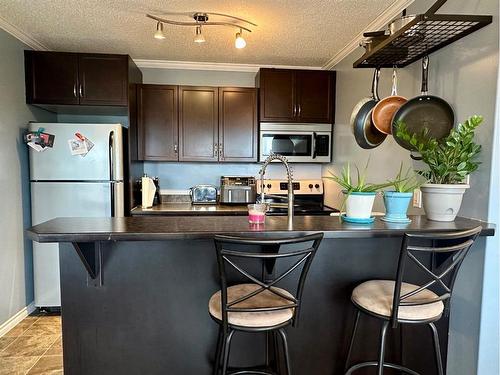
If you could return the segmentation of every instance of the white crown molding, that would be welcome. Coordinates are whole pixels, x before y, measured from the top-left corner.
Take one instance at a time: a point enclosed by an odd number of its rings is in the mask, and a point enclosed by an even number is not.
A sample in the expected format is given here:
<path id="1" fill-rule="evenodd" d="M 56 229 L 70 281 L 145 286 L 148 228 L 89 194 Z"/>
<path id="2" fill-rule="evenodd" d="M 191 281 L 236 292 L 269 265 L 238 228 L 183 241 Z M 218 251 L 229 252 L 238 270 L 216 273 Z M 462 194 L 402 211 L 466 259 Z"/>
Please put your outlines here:
<path id="1" fill-rule="evenodd" d="M 184 70 L 195 70 L 214 71 L 251 72 L 255 73 L 261 68 L 272 68 L 317 70 L 323 69 L 321 67 L 305 66 L 270 65 L 248 64 L 226 63 L 215 63 L 203 62 L 181 61 L 158 60 L 138 59 L 133 59 L 136 64 L 139 68 L 175 69 Z"/>
<path id="2" fill-rule="evenodd" d="M 324 64 L 322 68 L 328 70 L 332 69 L 345 58 L 359 47 L 359 43 L 363 38 L 363 33 L 369 31 L 374 31 L 386 28 L 388 23 L 398 16 L 405 9 L 416 0 L 397 0 L 375 19 L 364 29 L 354 37 L 351 41 Z"/>
<path id="3" fill-rule="evenodd" d="M 0 16 L 0 28 L 4 30 L 31 48 L 35 50 L 48 50 L 50 49 L 30 35 L 26 33 L 14 25 L 9 22 L 4 18 Z"/>

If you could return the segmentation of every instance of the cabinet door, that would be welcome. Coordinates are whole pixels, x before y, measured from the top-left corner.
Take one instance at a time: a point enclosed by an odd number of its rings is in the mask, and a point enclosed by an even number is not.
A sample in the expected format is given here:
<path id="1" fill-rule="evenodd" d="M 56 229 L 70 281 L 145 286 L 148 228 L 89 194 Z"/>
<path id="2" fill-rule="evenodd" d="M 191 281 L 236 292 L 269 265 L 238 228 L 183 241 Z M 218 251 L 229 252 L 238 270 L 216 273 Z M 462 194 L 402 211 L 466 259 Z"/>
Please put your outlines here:
<path id="1" fill-rule="evenodd" d="M 26 99 L 28 104 L 63 104 L 70 105 L 79 103 L 79 99 L 77 93 L 78 71 L 78 55 L 73 53 L 42 52 L 40 51 L 25 51 L 26 85 Z"/>
<path id="2" fill-rule="evenodd" d="M 128 56 L 124 55 L 88 54 L 79 54 L 79 88 L 80 104 L 89 105 L 127 106 L 128 102 Z"/>
<path id="3" fill-rule="evenodd" d="M 286 122 L 295 121 L 296 110 L 295 101 L 295 71 L 291 70 L 273 69 L 261 69 L 259 78 L 260 94 L 260 121 L 284 121 Z"/>
<path id="4" fill-rule="evenodd" d="M 177 86 L 154 85 L 138 85 L 138 127 L 139 157 L 144 160 L 178 161 L 178 90 Z"/>
<path id="5" fill-rule="evenodd" d="M 218 161 L 218 89 L 215 87 L 197 87 L 181 86 L 179 89 L 179 160 L 184 161 Z"/>
<path id="6" fill-rule="evenodd" d="M 334 103 L 334 73 L 327 71 L 298 71 L 296 75 L 297 89 L 297 121 L 301 122 L 322 123 L 334 123 L 332 118 Z"/>
<path id="7" fill-rule="evenodd" d="M 252 88 L 219 88 L 219 161 L 257 161 L 257 118 L 256 89 Z"/>

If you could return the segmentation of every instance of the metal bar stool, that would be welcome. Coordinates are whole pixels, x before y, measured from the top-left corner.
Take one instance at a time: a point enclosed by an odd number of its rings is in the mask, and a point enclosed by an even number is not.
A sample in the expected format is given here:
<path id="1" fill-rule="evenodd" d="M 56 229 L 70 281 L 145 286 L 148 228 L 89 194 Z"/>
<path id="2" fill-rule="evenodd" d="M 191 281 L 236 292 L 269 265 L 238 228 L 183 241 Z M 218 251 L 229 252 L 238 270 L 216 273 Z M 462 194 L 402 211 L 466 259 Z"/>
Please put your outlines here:
<path id="1" fill-rule="evenodd" d="M 458 271 L 468 251 L 481 231 L 481 226 L 473 229 L 448 233 L 405 234 L 403 240 L 397 268 L 396 280 L 371 280 L 358 285 L 352 292 L 351 300 L 357 309 L 356 316 L 346 361 L 345 374 L 348 375 L 359 369 L 370 366 L 377 366 L 377 375 L 382 375 L 384 367 L 395 369 L 407 374 L 420 375 L 416 372 L 400 364 L 384 362 L 387 330 L 390 324 L 394 329 L 399 324 L 426 324 L 430 327 L 434 344 L 437 371 L 439 375 L 443 375 L 443 369 L 438 332 L 434 322 L 440 319 L 444 311 L 448 311 L 449 303 Z M 363 362 L 349 367 L 352 351 L 361 313 L 377 318 L 382 320 L 379 345 L 378 360 Z M 410 266 L 420 272 L 427 280 L 417 285 L 405 282 Z M 419 259 L 425 254 L 433 256 L 433 266 L 429 268 Z M 431 246 L 426 245 L 431 242 Z"/>
<path id="2" fill-rule="evenodd" d="M 236 331 L 266 333 L 266 364 L 263 369 L 242 369 L 230 372 L 232 374 L 275 374 L 277 370 L 270 368 L 269 343 L 273 342 L 275 363 L 278 361 L 279 351 L 277 347 L 278 336 L 281 338 L 286 374 L 291 374 L 287 337 L 284 327 L 297 324 L 302 301 L 302 295 L 307 274 L 314 256 L 323 237 L 321 233 L 301 237 L 278 239 L 246 238 L 223 236 L 215 236 L 215 242 L 221 289 L 212 295 L 209 302 L 209 314 L 219 325 L 219 332 L 214 369 L 214 374 L 227 375 L 231 342 Z M 285 279 L 297 286 L 294 291 L 285 290 L 276 285 Z M 229 286 L 228 273 L 232 273 L 246 282 Z M 284 266 L 279 268 L 278 263 Z"/>

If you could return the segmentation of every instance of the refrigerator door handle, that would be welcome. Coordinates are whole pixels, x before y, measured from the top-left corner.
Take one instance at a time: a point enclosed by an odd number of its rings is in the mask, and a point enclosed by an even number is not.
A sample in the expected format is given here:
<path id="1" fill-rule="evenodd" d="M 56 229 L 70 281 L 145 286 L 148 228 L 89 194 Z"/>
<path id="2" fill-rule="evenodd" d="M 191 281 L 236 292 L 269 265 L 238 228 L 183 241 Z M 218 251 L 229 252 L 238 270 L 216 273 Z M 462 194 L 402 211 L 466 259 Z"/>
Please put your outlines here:
<path id="1" fill-rule="evenodd" d="M 115 189 L 114 162 L 114 131 L 110 131 L 109 136 L 109 151 L 108 158 L 109 156 L 110 182 L 111 186 L 110 187 L 111 211 L 111 217 L 114 217 L 116 212 L 115 207 Z"/>

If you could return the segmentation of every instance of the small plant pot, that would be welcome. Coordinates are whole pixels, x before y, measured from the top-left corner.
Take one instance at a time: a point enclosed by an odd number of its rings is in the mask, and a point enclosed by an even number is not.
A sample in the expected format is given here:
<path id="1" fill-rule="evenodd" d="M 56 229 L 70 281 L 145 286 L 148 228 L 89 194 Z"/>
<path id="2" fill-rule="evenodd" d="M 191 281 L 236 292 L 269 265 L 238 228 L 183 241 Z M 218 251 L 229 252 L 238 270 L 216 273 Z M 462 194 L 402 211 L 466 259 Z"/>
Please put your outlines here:
<path id="1" fill-rule="evenodd" d="M 436 221 L 445 221 L 447 222 L 455 220 L 456 217 L 461 206 L 463 195 L 470 186 L 466 184 L 425 184 L 420 187 L 422 194 L 422 201 L 424 210 L 428 219 Z"/>
<path id="2" fill-rule="evenodd" d="M 384 193 L 384 202 L 386 210 L 386 214 L 385 217 L 386 221 L 393 221 L 395 222 L 408 221 L 407 213 L 409 205 L 413 196 L 413 192 L 404 192 L 388 191 Z"/>
<path id="3" fill-rule="evenodd" d="M 351 218 L 362 219 L 367 219 L 371 217 L 372 210 L 376 193 L 377 192 L 351 192 L 347 197 L 345 205 L 346 211 L 346 216 Z M 344 194 L 348 194 L 345 191 Z"/>

